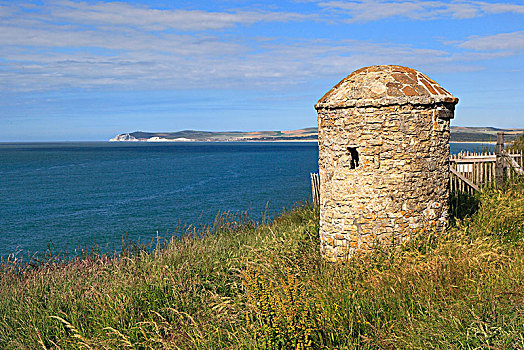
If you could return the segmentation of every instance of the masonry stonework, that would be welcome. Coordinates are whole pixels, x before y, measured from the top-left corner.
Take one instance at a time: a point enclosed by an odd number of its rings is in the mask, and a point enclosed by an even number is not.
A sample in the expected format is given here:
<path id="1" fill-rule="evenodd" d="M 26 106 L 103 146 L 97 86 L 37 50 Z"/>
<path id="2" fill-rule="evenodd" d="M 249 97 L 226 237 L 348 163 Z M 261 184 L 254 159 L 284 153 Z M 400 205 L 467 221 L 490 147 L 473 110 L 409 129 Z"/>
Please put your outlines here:
<path id="1" fill-rule="evenodd" d="M 331 261 L 341 260 L 370 250 L 377 245 L 397 245 L 410 239 L 415 235 L 430 231 L 444 231 L 447 226 L 448 203 L 450 119 L 454 117 L 454 108 L 458 100 L 432 80 L 423 74 L 410 68 L 398 66 L 373 66 L 360 69 L 350 74 L 319 100 L 315 107 L 318 113 L 319 133 L 320 223 L 321 252 L 325 258 Z"/>

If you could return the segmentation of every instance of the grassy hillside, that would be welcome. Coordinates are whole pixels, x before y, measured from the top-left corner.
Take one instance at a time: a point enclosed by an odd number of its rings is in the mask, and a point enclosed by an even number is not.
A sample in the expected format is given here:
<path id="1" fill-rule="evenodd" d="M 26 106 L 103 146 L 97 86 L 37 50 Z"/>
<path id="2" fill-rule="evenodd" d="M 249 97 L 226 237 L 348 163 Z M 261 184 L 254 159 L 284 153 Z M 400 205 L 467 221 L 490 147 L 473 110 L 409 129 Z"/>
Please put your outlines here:
<path id="1" fill-rule="evenodd" d="M 305 129 L 286 131 L 265 131 L 243 132 L 234 131 L 228 132 L 212 132 L 189 130 L 180 131 L 176 132 L 162 133 L 143 132 L 139 131 L 131 133 L 128 135 L 140 140 L 146 140 L 153 137 L 158 137 L 166 140 L 187 139 L 198 141 L 275 141 L 298 140 L 317 140 L 317 128 L 307 128 Z"/>
<path id="2" fill-rule="evenodd" d="M 467 127 L 451 126 L 451 141 L 470 142 L 496 142 L 497 134 L 500 131 L 504 131 L 505 135 L 505 142 L 509 142 L 513 140 L 520 135 L 524 133 L 524 129 L 501 129 L 490 127 Z"/>
<path id="3" fill-rule="evenodd" d="M 454 197 L 452 213 L 467 213 L 466 203 L 481 204 L 471 218 L 457 219 L 455 225 L 446 236 L 427 235 L 399 249 L 380 249 L 376 253 L 339 264 L 326 264 L 319 256 L 318 227 L 318 211 L 306 205 L 287 213 L 270 224 L 254 225 L 236 217 L 221 216 L 213 226 L 180 239 L 162 243 L 152 250 L 129 246 L 121 256 L 111 257 L 86 256 L 67 263 L 50 261 L 31 267 L 12 260 L 4 262 L 0 283 L 0 349 L 11 349 L 355 349 L 524 349 L 524 183 L 515 183 L 502 190 L 489 190 L 474 198 Z"/>

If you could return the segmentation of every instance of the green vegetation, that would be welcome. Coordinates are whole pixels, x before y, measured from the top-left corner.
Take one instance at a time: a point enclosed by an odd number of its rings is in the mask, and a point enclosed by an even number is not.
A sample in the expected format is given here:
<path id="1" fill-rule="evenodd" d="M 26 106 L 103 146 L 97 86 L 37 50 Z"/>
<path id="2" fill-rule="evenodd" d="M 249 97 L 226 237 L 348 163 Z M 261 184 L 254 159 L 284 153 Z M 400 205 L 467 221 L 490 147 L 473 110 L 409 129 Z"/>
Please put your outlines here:
<path id="1" fill-rule="evenodd" d="M 496 142 L 497 138 L 497 132 L 504 131 L 505 142 L 509 142 L 513 140 L 516 136 L 524 130 L 522 129 L 501 129 L 490 127 L 469 127 L 451 126 L 451 133 L 450 137 L 452 142 L 456 141 L 459 142 Z"/>
<path id="2" fill-rule="evenodd" d="M 512 144 L 510 148 L 511 150 L 516 151 L 524 152 L 524 133 L 522 133 L 517 137 L 516 137 Z"/>
<path id="3" fill-rule="evenodd" d="M 280 141 L 315 140 L 317 139 L 317 128 L 306 128 L 304 129 L 285 131 L 268 131 L 246 132 L 235 131 L 219 132 L 213 132 L 189 130 L 174 132 L 160 133 L 136 131 L 129 134 L 131 136 L 139 140 L 144 141 L 153 137 L 157 137 L 168 140 L 174 140 L 179 138 L 200 141 Z"/>
<path id="4" fill-rule="evenodd" d="M 153 251 L 136 247 L 116 257 L 87 256 L 68 263 L 48 262 L 36 267 L 22 266 L 13 261 L 4 262 L 0 283 L 0 348 L 5 349 L 253 349 L 524 349 L 524 184 L 520 181 L 501 190 L 488 189 L 477 197 L 477 208 L 472 210 L 470 202 L 455 198 L 454 210 L 461 215 L 447 235 L 430 234 L 399 248 L 383 248 L 374 253 L 339 264 L 326 264 L 318 254 L 318 211 L 307 205 L 291 211 L 269 224 L 257 225 L 223 216 L 211 228 L 157 246 Z"/>

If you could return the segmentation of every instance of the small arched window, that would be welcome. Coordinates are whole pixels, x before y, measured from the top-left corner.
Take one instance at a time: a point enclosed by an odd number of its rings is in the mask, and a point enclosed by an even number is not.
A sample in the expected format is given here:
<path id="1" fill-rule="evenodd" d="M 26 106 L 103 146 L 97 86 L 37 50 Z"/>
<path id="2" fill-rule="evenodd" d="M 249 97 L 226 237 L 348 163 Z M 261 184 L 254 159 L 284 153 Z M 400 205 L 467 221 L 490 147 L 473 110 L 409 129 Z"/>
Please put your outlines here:
<path id="1" fill-rule="evenodd" d="M 348 147 L 348 151 L 350 154 L 351 159 L 350 162 L 350 169 L 354 169 L 358 167 L 359 165 L 359 155 L 357 149 L 357 147 Z"/>

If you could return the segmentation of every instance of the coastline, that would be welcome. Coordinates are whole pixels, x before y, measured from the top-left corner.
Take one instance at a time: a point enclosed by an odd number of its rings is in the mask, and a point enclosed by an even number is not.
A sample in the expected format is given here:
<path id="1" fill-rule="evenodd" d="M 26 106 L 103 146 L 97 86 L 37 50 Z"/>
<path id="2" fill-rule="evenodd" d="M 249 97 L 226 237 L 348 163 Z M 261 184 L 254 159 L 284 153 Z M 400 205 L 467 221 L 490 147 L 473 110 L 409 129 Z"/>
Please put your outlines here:
<path id="1" fill-rule="evenodd" d="M 156 143 L 175 142 L 318 142 L 318 127 L 310 127 L 296 130 L 253 131 L 249 132 L 237 131 L 210 131 L 184 130 L 173 132 L 151 132 L 137 131 L 118 134 L 109 140 L 111 142 L 152 142 Z M 451 143 L 459 143 L 482 144 L 489 145 L 496 144 L 496 137 L 495 132 L 501 131 L 508 135 L 506 142 L 508 145 L 512 139 L 524 131 L 524 129 L 512 128 L 514 129 L 498 129 L 490 127 L 451 127 Z"/>

